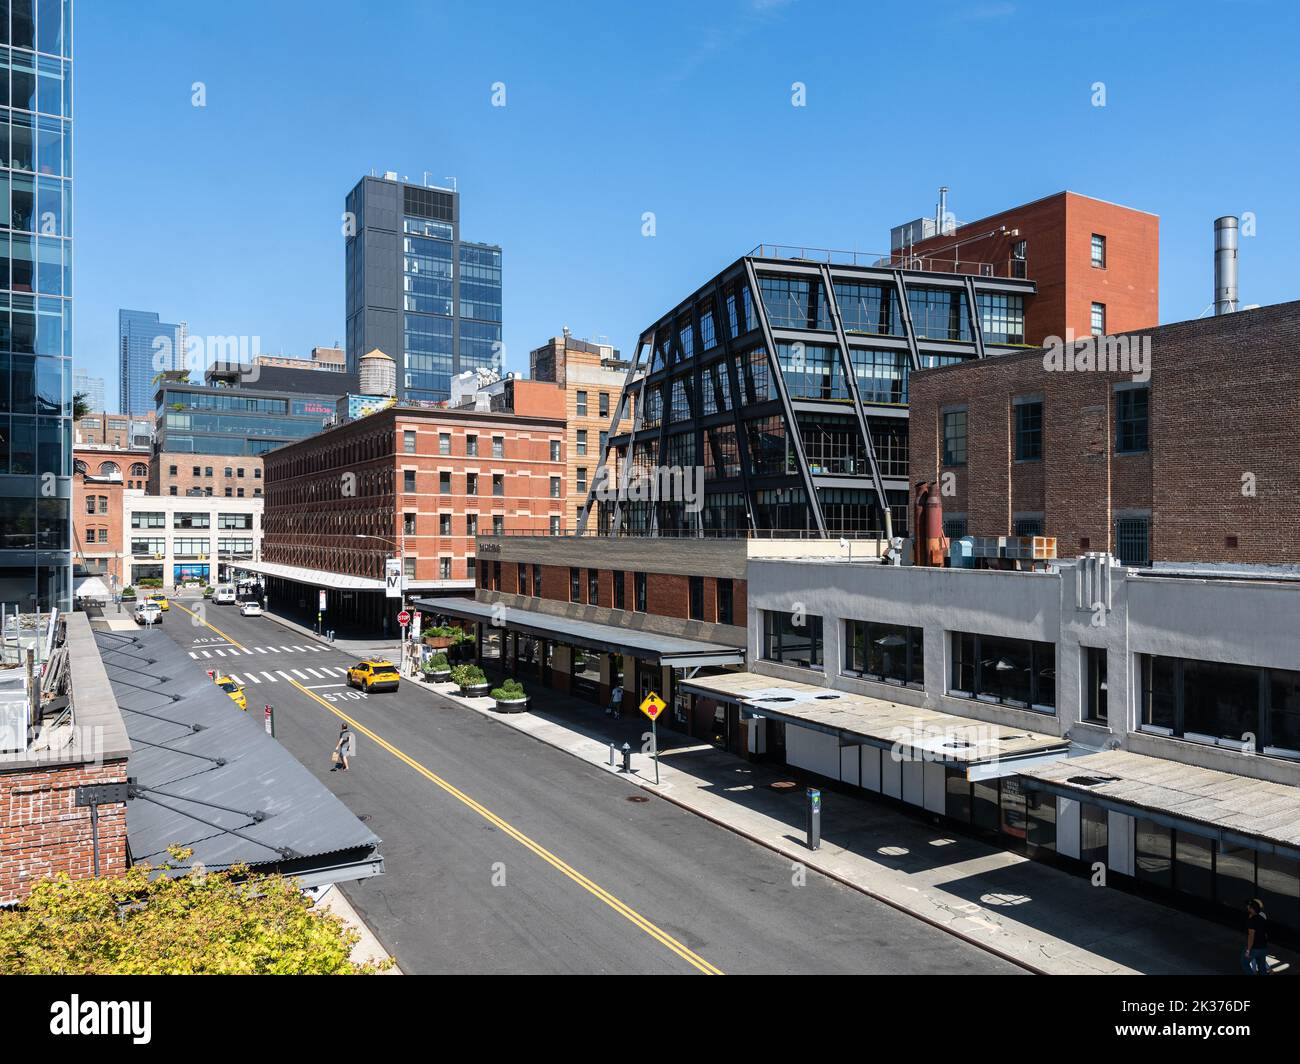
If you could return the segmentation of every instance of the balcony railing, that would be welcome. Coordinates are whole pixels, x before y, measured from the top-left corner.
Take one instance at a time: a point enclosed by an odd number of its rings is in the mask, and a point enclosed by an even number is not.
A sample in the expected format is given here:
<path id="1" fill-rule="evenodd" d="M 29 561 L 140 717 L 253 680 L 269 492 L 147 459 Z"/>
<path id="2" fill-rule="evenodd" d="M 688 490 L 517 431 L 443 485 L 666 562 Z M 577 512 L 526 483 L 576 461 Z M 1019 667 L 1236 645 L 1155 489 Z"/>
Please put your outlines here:
<path id="1" fill-rule="evenodd" d="M 821 264 L 896 269 L 1000 278 L 1025 279 L 1024 260 L 1009 259 L 999 262 L 957 258 L 952 255 L 932 255 L 910 254 L 903 250 L 887 253 L 860 251 L 848 251 L 784 245 L 760 244 L 751 251 L 748 257 L 810 262 Z"/>

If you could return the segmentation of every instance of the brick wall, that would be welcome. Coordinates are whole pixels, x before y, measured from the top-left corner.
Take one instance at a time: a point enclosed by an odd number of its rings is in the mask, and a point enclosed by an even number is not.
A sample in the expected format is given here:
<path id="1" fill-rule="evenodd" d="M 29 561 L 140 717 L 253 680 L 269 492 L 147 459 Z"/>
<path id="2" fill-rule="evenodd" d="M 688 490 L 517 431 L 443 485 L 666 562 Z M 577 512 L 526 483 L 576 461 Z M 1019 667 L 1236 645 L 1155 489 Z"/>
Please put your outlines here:
<path id="1" fill-rule="evenodd" d="M 1151 330 L 1150 447 L 1143 455 L 1114 453 L 1115 388 L 1132 382 L 1131 372 L 1048 371 L 1040 350 L 917 373 L 911 383 L 910 445 L 913 480 L 950 473 L 952 492 L 943 498 L 945 513 L 967 513 L 967 531 L 974 535 L 1007 535 L 1014 512 L 1042 509 L 1046 534 L 1057 536 L 1060 555 L 1070 557 L 1082 550 L 1114 550 L 1113 521 L 1124 510 L 1150 511 L 1153 561 L 1296 564 L 1300 559 L 1300 500 L 1295 488 L 1299 457 L 1294 428 L 1300 409 L 1300 301 L 1227 316 L 1183 322 Z M 1012 410 L 1016 396 L 1042 396 L 1044 459 L 1020 464 L 1014 460 Z M 942 412 L 962 405 L 968 411 L 968 459 L 966 467 L 941 467 Z"/>
<path id="2" fill-rule="evenodd" d="M 99 765 L 56 766 L 0 773 L 0 903 L 25 897 L 39 878 L 66 871 L 76 879 L 93 875 L 93 853 L 90 809 L 75 806 L 75 792 L 78 785 L 126 782 L 126 760 L 112 760 Z M 126 805 L 100 806 L 98 831 L 101 875 L 120 874 L 126 869 Z"/>

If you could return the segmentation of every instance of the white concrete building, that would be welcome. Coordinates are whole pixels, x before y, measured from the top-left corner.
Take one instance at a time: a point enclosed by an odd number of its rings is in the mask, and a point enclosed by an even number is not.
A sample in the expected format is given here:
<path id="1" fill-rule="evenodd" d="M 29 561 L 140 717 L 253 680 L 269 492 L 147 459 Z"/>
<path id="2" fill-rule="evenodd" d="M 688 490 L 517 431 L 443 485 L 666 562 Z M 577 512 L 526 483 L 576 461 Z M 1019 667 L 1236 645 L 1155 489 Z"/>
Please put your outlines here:
<path id="1" fill-rule="evenodd" d="M 123 492 L 123 549 L 127 564 L 127 580 L 134 586 L 143 578 L 161 578 L 164 588 L 173 589 L 186 583 L 215 584 L 229 579 L 234 571 L 241 571 L 241 562 L 259 562 L 261 553 L 263 498 L 223 498 L 212 496 L 156 496 L 137 490 Z"/>

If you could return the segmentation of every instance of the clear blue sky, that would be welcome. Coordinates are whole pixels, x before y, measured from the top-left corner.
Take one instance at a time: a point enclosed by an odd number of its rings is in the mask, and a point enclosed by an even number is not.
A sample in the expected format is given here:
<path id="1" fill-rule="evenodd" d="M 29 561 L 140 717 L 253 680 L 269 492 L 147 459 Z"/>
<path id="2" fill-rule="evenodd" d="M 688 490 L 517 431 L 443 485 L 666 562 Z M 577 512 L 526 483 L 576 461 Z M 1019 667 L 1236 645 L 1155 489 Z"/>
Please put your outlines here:
<path id="1" fill-rule="evenodd" d="M 568 324 L 579 337 L 602 335 L 628 352 L 644 325 L 759 241 L 872 251 L 887 248 L 889 226 L 932 211 L 938 185 L 951 186 L 950 209 L 965 220 L 1067 188 L 1160 215 L 1162 321 L 1199 316 L 1211 301 L 1212 218 L 1253 210 L 1259 235 L 1242 241 L 1242 301 L 1266 304 L 1300 297 L 1297 121 L 1299 16 L 1294 2 L 1052 2 L 968 0 L 889 4 L 822 0 L 668 0 L 651 5 L 575 2 L 442 3 L 429 0 L 227 0 L 215 5 L 147 0 L 78 0 L 76 23 L 76 350 L 79 366 L 108 378 L 110 403 L 116 392 L 116 318 L 119 307 L 155 310 L 199 334 L 260 335 L 264 351 L 297 354 L 344 337 L 342 210 L 346 190 L 371 169 L 459 179 L 464 237 L 503 245 L 505 337 L 509 369 L 526 370 L 527 351 Z M 794 81 L 807 84 L 807 107 L 790 106 Z M 1107 107 L 1090 106 L 1093 82 L 1106 83 Z M 640 235 L 644 211 L 656 213 L 657 237 Z M 193 82 L 206 83 L 207 107 L 191 106 Z M 506 107 L 491 106 L 492 83 L 506 83 Z"/>

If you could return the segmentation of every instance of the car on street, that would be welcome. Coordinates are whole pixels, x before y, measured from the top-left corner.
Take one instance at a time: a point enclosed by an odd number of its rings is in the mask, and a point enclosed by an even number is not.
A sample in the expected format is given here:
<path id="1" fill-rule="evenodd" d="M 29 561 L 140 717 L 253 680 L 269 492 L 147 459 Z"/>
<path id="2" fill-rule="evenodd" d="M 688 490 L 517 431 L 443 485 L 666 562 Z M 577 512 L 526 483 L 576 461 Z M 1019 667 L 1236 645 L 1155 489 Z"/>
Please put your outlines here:
<path id="1" fill-rule="evenodd" d="M 215 678 L 214 682 L 238 705 L 241 710 L 247 711 L 247 700 L 244 688 L 237 683 L 229 676 L 220 676 Z"/>
<path id="2" fill-rule="evenodd" d="M 234 586 L 229 584 L 223 584 L 215 587 L 211 597 L 211 601 L 216 604 L 233 604 L 236 600 L 236 592 Z"/>
<path id="3" fill-rule="evenodd" d="M 163 594 L 151 594 L 147 596 L 147 601 L 157 603 L 162 611 L 167 612 L 170 608 L 170 604 L 168 598 Z"/>
<path id="4" fill-rule="evenodd" d="M 250 617 L 262 616 L 263 612 L 261 605 L 255 601 L 246 601 L 241 604 L 239 610 L 241 616 Z"/>
<path id="5" fill-rule="evenodd" d="M 349 685 L 361 688 L 368 692 L 374 690 L 396 690 L 400 682 L 400 676 L 396 666 L 392 662 L 385 660 L 367 660 L 357 663 L 348 670 L 347 679 Z"/>
<path id="6" fill-rule="evenodd" d="M 133 612 L 134 620 L 139 624 L 145 625 L 160 624 L 162 620 L 162 609 L 158 603 L 147 600 L 137 604 Z"/>

